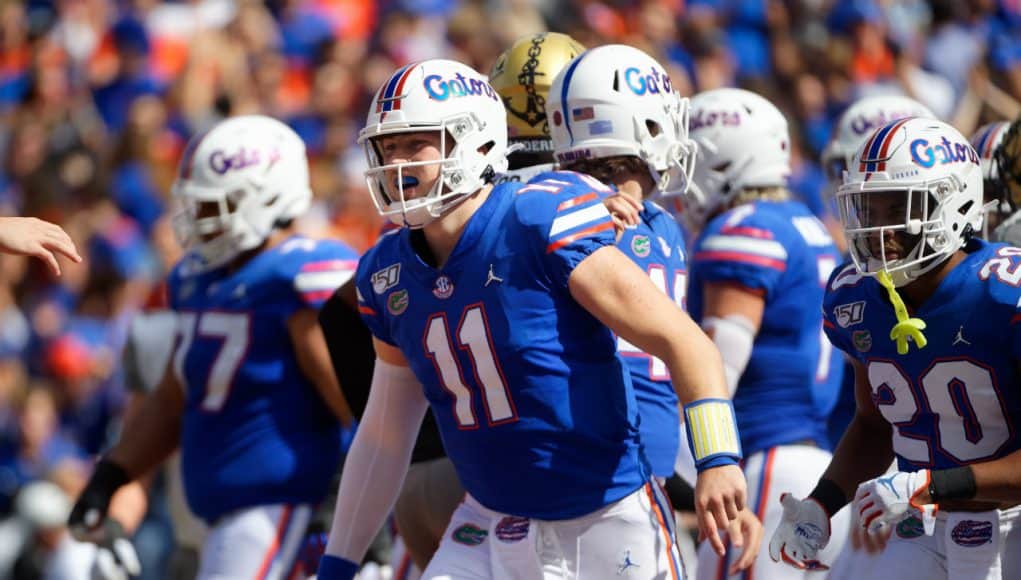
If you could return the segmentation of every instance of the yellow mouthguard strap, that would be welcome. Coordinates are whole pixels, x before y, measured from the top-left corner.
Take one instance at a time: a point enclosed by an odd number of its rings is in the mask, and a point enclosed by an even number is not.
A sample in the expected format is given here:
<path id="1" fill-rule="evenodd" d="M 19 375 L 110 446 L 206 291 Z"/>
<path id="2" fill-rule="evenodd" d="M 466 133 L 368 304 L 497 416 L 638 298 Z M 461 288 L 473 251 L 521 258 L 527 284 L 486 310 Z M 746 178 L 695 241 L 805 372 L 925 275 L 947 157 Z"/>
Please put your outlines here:
<path id="1" fill-rule="evenodd" d="M 889 274 L 886 270 L 881 270 L 877 276 L 878 281 L 887 291 L 890 301 L 894 307 L 895 315 L 898 321 L 890 332 L 890 339 L 896 341 L 898 354 L 903 355 L 907 354 L 909 350 L 909 340 L 913 341 L 919 349 L 923 348 L 927 345 L 927 340 L 921 331 L 926 328 L 925 322 L 919 318 L 909 317 L 905 304 L 897 291 Z"/>

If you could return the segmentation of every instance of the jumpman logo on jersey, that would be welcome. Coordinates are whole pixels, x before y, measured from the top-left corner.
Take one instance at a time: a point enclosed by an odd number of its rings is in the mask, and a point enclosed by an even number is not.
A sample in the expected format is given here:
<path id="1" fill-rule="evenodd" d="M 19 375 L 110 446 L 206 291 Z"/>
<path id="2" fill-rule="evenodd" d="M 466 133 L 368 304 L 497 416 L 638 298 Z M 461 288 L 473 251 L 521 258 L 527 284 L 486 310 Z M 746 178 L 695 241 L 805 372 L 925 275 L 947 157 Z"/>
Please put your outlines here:
<path id="1" fill-rule="evenodd" d="M 963 337 L 963 326 L 964 325 L 960 326 L 955 338 L 951 346 L 955 346 L 962 343 L 971 347 L 971 343 Z"/>
<path id="2" fill-rule="evenodd" d="M 900 498 L 899 494 L 892 482 L 893 478 L 898 474 L 894 474 L 886 478 L 878 478 L 877 482 L 889 488 L 891 492 L 896 498 Z"/>
<path id="3" fill-rule="evenodd" d="M 485 281 L 484 287 L 488 287 L 491 282 L 501 283 L 505 280 L 495 275 L 492 262 L 489 267 L 489 268 L 486 283 Z"/>
<path id="4" fill-rule="evenodd" d="M 637 568 L 641 566 L 632 561 L 630 556 L 632 551 L 628 550 L 625 553 L 622 563 L 618 567 L 617 575 L 622 575 L 631 568 Z"/>

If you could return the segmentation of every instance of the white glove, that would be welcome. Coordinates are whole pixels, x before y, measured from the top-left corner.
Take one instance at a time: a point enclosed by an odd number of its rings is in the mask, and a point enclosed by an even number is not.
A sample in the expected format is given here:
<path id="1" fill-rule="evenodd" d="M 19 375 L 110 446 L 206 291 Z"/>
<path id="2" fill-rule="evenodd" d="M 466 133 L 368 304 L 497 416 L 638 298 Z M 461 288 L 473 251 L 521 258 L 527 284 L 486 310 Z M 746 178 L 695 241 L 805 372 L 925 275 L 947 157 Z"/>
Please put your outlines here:
<path id="1" fill-rule="evenodd" d="M 813 497 L 800 500 L 784 492 L 780 499 L 783 509 L 782 520 L 770 540 L 769 551 L 771 559 L 776 562 L 782 561 L 802 570 L 826 570 L 830 568 L 816 559 L 819 551 L 826 547 L 831 536 L 830 517 L 819 503 Z"/>
<path id="2" fill-rule="evenodd" d="M 933 535 L 937 506 L 933 504 L 921 505 L 916 500 L 917 496 L 928 488 L 930 481 L 930 473 L 928 469 L 915 472 L 898 472 L 867 481 L 859 485 L 853 503 L 853 509 L 857 512 L 861 526 L 873 534 L 884 527 L 902 520 L 908 512 L 917 512 L 922 518 L 924 528 L 926 535 Z"/>
<path id="3" fill-rule="evenodd" d="M 90 574 L 91 580 L 127 580 L 141 574 L 141 564 L 134 546 L 127 537 L 123 529 L 113 518 L 106 520 L 99 538 L 95 538 L 97 546 L 96 556 Z"/>

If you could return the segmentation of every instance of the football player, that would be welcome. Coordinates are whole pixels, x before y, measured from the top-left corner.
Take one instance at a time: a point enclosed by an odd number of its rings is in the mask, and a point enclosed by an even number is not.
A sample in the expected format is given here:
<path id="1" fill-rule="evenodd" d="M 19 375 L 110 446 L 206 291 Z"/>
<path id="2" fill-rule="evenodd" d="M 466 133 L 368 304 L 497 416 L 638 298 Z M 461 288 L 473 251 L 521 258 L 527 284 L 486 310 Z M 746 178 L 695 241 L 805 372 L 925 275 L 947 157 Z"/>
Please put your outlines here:
<path id="1" fill-rule="evenodd" d="M 971 136 L 971 144 L 979 155 L 980 165 L 982 169 L 984 198 L 986 202 L 981 234 L 983 239 L 990 240 L 1005 241 L 1009 243 L 1017 242 L 996 237 L 996 232 L 1001 223 L 1011 215 L 1009 192 L 1003 189 L 1004 181 L 1000 180 L 996 156 L 1010 125 L 1010 122 L 1002 121 L 985 124 Z M 1006 232 L 1008 228 L 1004 228 L 1001 233 Z"/>
<path id="2" fill-rule="evenodd" d="M 340 243 L 307 239 L 294 233 L 292 222 L 308 208 L 311 198 L 305 147 L 298 135 L 278 121 L 262 116 L 243 116 L 225 120 L 205 134 L 194 137 L 185 152 L 172 192 L 184 209 L 174 218 L 178 237 L 188 252 L 168 276 L 168 300 L 177 317 L 177 347 L 160 385 L 145 399 L 113 449 L 101 460 L 71 514 L 70 524 L 80 538 L 100 535 L 111 496 L 118 488 L 152 470 L 180 446 L 182 475 L 189 508 L 210 525 L 199 565 L 198 578 L 248 577 L 287 578 L 304 536 L 312 506 L 323 500 L 341 456 L 341 424 L 352 420 L 338 385 L 316 319 L 318 306 L 354 272 L 356 253 Z"/>
<path id="3" fill-rule="evenodd" d="M 1021 205 L 1021 117 L 1010 123 L 1000 139 L 1000 143 L 994 150 L 994 157 L 996 180 L 994 187 L 998 192 L 1000 203 L 1000 211 L 1006 215 L 992 233 L 993 239 L 1015 245 L 1021 245 L 1021 213 L 1018 209 Z"/>
<path id="4" fill-rule="evenodd" d="M 834 195 L 843 181 L 843 174 L 850 165 L 857 150 L 875 130 L 889 122 L 903 118 L 916 117 L 935 119 L 935 115 L 924 105 L 908 97 L 894 95 L 864 97 L 852 103 L 839 119 L 834 134 L 822 153 L 822 162 L 827 178 L 826 194 L 832 210 L 836 210 Z M 829 438 L 831 446 L 835 446 L 852 418 L 855 410 L 853 374 L 849 362 L 845 362 L 840 394 L 828 421 Z M 828 228 L 841 252 L 846 254 L 846 243 L 839 222 L 835 228 Z"/>
<path id="5" fill-rule="evenodd" d="M 345 466 L 332 532 L 319 577 L 349 579 L 396 497 L 419 423 L 428 405 L 433 409 L 448 453 L 467 492 L 423 577 L 540 577 L 544 568 L 567 574 L 598 577 L 630 571 L 649 576 L 683 576 L 662 494 L 650 481 L 641 455 L 634 395 L 629 376 L 616 352 L 614 332 L 666 362 L 687 408 L 701 474 L 696 492 L 701 531 L 722 550 L 718 532 L 743 508 L 744 481 L 737 464 L 740 451 L 718 354 L 696 325 L 615 246 L 614 224 L 599 195 L 607 188 L 592 178 L 584 186 L 550 180 L 493 186 L 494 177 L 506 169 L 506 115 L 497 93 L 480 74 L 457 62 L 432 59 L 401 68 L 377 91 L 361 139 L 370 162 L 370 191 L 381 214 L 404 227 L 384 237 L 360 262 L 358 274 L 359 308 L 374 337 L 377 357 L 369 403 Z"/>
<path id="6" fill-rule="evenodd" d="M 553 145 L 550 139 L 544 106 L 553 77 L 575 56 L 585 49 L 567 35 L 556 33 L 539 33 L 522 37 L 497 58 L 489 81 L 504 101 L 507 117 L 509 142 L 520 147 L 508 155 L 509 170 L 496 178 L 495 182 L 524 181 L 553 167 Z M 394 509 L 394 516 L 398 535 L 391 559 L 394 570 L 402 571 L 409 580 L 416 578 L 435 552 L 452 513 L 463 497 L 464 491 L 439 439 L 439 433 L 431 413 L 427 413 L 414 450 L 407 475 Z M 320 319 L 342 385 L 358 416 L 363 412 L 370 379 L 362 379 L 362 370 L 367 367 L 371 377 L 371 337 L 358 316 L 353 279 L 323 306 Z M 363 360 L 362 335 L 370 355 L 367 366 Z M 352 393 L 354 388 L 365 392 Z"/>
<path id="7" fill-rule="evenodd" d="M 683 308 L 688 284 L 684 237 L 673 217 L 654 203 L 682 196 L 687 189 L 694 163 L 695 146 L 688 138 L 688 101 L 675 92 L 664 68 L 654 58 L 631 46 L 611 45 L 596 48 L 571 62 L 554 80 L 547 105 L 556 157 L 562 169 L 589 175 L 615 187 L 619 195 L 612 197 L 628 207 L 612 205 L 625 222 L 617 247 L 648 274 L 655 285 Z M 673 476 L 679 448 L 681 423 L 674 388 L 664 363 L 621 338 L 617 346 L 628 365 L 637 398 L 643 449 L 654 474 L 661 482 Z M 738 546 L 749 546 L 731 569 L 736 572 L 749 566 L 757 554 L 763 527 L 751 512 L 742 512 L 742 525 L 733 530 L 732 539 Z M 581 177 L 564 172 L 536 177 L 578 182 Z"/>
<path id="8" fill-rule="evenodd" d="M 780 491 L 793 487 L 808 492 L 810 483 L 822 473 L 829 460 L 826 419 L 839 391 L 841 361 L 823 334 L 820 311 L 825 282 L 840 256 L 824 225 L 802 203 L 792 200 L 785 184 L 791 168 L 787 121 L 776 107 L 757 94 L 738 89 L 719 89 L 696 94 L 691 101 L 690 134 L 698 146 L 691 195 L 685 196 L 682 216 L 699 235 L 689 258 L 691 274 L 688 303 L 691 312 L 717 345 L 722 355 L 746 454 L 744 470 L 751 487 L 749 503 L 768 529 L 780 522 L 781 510 L 775 506 Z M 729 563 L 730 554 L 720 558 L 704 545 L 700 551 L 698 575 L 706 578 L 722 576 Z M 751 571 L 758 578 L 789 578 L 791 573 L 760 553 Z"/>
<path id="9" fill-rule="evenodd" d="M 935 119 L 934 113 L 922 103 L 908 97 L 897 95 L 882 95 L 861 98 L 851 104 L 839 119 L 835 132 L 822 154 L 822 161 L 827 177 L 826 197 L 832 211 L 836 215 L 835 193 L 843 181 L 843 174 L 850 165 L 857 150 L 877 128 L 898 119 L 912 117 Z M 882 550 L 885 539 L 883 535 L 863 534 L 855 523 L 851 514 L 849 541 L 830 573 L 831 578 L 857 578 L 865 568 L 872 565 L 872 555 Z M 851 359 L 844 356 L 842 378 L 839 394 L 828 420 L 828 438 L 831 451 L 836 446 L 855 413 L 855 398 L 854 375 Z M 834 225 L 826 224 L 846 260 L 846 241 L 838 220 Z"/>
<path id="10" fill-rule="evenodd" d="M 836 197 L 853 262 L 836 269 L 829 280 L 824 304 L 825 328 L 833 344 L 855 359 L 857 412 L 825 473 L 805 500 L 786 493 L 781 499 L 784 515 L 769 545 L 771 556 L 801 569 L 823 568 L 818 553 L 830 540 L 830 516 L 851 500 L 861 525 L 870 533 L 893 529 L 892 537 L 874 565 L 883 577 L 966 578 L 1015 578 L 1020 574 L 1021 535 L 1012 531 L 1021 499 L 1019 442 L 1013 423 L 1021 418 L 1021 397 L 1017 389 L 1021 347 L 1017 337 L 1021 251 L 974 237 L 982 225 L 983 179 L 978 153 L 958 131 L 941 121 L 915 118 L 898 120 L 875 131 L 859 150 Z M 898 471 L 883 475 L 894 457 Z"/>

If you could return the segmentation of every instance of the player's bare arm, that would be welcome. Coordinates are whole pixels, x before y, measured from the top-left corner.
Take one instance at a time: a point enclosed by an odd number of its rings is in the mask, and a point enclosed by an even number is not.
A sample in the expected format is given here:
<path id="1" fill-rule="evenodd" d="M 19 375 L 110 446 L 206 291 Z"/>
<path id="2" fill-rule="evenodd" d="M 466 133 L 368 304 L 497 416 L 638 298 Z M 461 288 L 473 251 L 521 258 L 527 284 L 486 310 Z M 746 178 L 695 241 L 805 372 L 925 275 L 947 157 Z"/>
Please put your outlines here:
<path id="1" fill-rule="evenodd" d="M 184 403 L 184 393 L 169 365 L 161 384 L 145 398 L 137 412 L 128 420 L 118 443 L 99 463 L 85 489 L 79 497 L 69 518 L 69 526 L 76 537 L 83 540 L 100 541 L 110 534 L 107 529 L 107 511 L 116 492 L 161 464 L 178 446 Z M 118 511 L 133 511 L 122 505 L 118 505 Z M 119 503 L 128 500 L 119 498 Z"/>
<path id="2" fill-rule="evenodd" d="M 61 270 L 57 257 L 62 256 L 76 263 L 80 263 L 82 258 L 70 237 L 60 226 L 32 217 L 0 217 L 0 252 L 36 257 L 46 263 L 54 275 L 61 275 Z"/>
<path id="3" fill-rule="evenodd" d="M 180 439 L 181 422 L 184 410 L 185 400 L 184 389 L 169 365 L 158 388 L 144 399 L 136 415 L 127 422 L 118 444 L 107 454 L 107 458 L 119 465 L 134 479 L 146 474 L 160 465 L 177 449 Z"/>
<path id="4" fill-rule="evenodd" d="M 866 368 L 859 362 L 854 360 L 856 413 L 835 451 L 829 466 L 808 498 L 801 499 L 785 494 L 781 497 L 784 513 L 780 526 L 774 532 L 769 545 L 770 555 L 774 561 L 782 561 L 800 569 L 827 569 L 827 565 L 816 559 L 817 553 L 827 545 L 830 535 L 830 518 L 852 499 L 859 484 L 883 474 L 894 458 L 891 428 L 873 404 Z M 807 526 L 819 530 L 818 537 L 807 538 L 795 532 L 799 525 L 802 529 Z"/>
<path id="5" fill-rule="evenodd" d="M 615 247 L 604 247 L 593 253 L 575 268 L 569 280 L 570 293 L 582 306 L 612 330 L 642 350 L 663 360 L 669 368 L 679 398 L 683 404 L 705 399 L 728 399 L 721 358 L 714 345 L 695 323 L 664 294 L 660 292 L 636 265 Z M 725 529 L 744 507 L 746 495 L 746 484 L 743 474 L 735 464 L 702 470 L 696 484 L 696 506 L 701 531 L 721 556 L 726 552 L 718 532 Z"/>
<path id="6" fill-rule="evenodd" d="M 880 413 L 872 401 L 871 388 L 868 382 L 867 369 L 859 362 L 854 360 L 856 411 L 855 416 L 837 447 L 829 467 L 821 479 L 835 482 L 849 502 L 860 483 L 878 476 L 885 472 L 894 458 L 890 425 Z"/>
<path id="7" fill-rule="evenodd" d="M 683 403 L 709 397 L 728 397 L 719 352 L 698 325 L 667 296 L 655 287 L 644 272 L 615 247 L 606 247 L 598 250 L 579 264 L 571 274 L 569 285 L 572 296 L 587 310 L 612 330 L 642 350 L 663 360 L 670 369 L 679 397 Z"/>
<path id="8" fill-rule="evenodd" d="M 303 373 L 315 387 L 320 396 L 331 411 L 345 426 L 350 425 L 354 418 L 334 371 L 329 353 L 322 330 L 318 322 L 318 313 L 315 309 L 305 308 L 295 312 L 287 321 L 288 330 L 299 365 Z"/>
<path id="9" fill-rule="evenodd" d="M 148 498 L 147 493 L 152 477 L 143 477 L 123 487 L 113 496 L 110 506 L 109 516 L 122 524 L 127 532 L 133 533 L 141 523 L 146 513 L 148 506 Z M 133 392 L 130 397 L 124 413 L 124 421 L 128 422 L 132 420 L 143 406 L 147 397 L 144 393 Z"/>

